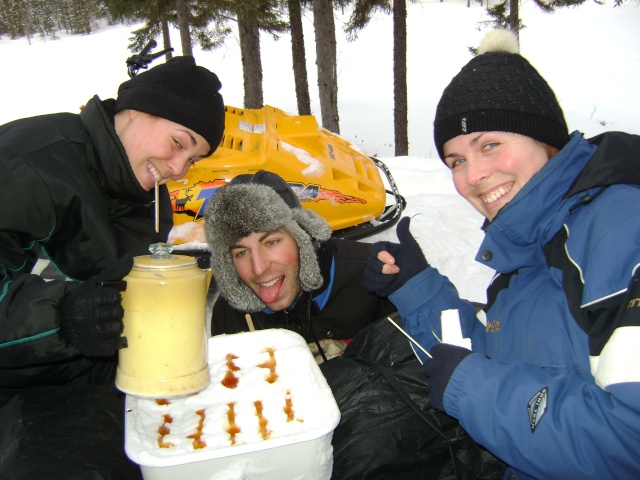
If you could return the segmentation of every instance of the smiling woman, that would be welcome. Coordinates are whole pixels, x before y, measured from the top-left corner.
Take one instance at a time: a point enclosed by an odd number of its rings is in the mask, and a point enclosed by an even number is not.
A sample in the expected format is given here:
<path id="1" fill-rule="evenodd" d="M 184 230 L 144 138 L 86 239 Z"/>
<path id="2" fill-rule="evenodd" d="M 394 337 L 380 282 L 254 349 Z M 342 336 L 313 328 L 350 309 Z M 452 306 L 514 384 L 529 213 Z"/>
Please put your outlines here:
<path id="1" fill-rule="evenodd" d="M 480 313 L 459 295 L 450 280 L 428 265 L 403 220 L 398 225 L 399 244 L 374 244 L 367 271 L 371 291 L 388 295 L 403 317 L 403 327 L 430 355 L 417 351 L 429 380 L 431 405 L 459 420 L 472 438 L 510 466 L 506 475 L 520 479 L 549 478 L 639 478 L 640 461 L 636 451 L 640 438 L 640 411 L 636 405 L 640 379 L 640 308 L 634 308 L 640 295 L 640 168 L 638 161 L 640 137 L 620 132 L 608 133 L 586 140 L 578 130 L 569 135 L 563 113 L 551 88 L 529 62 L 512 49 L 516 37 L 509 31 L 493 31 L 479 47 L 480 54 L 467 63 L 445 89 L 437 109 L 433 130 L 440 156 L 450 168 L 457 191 L 485 217 L 484 238 L 475 259 L 496 271 L 487 292 L 487 304 Z M 463 337 L 471 340 L 472 349 L 439 342 L 447 321 L 459 322 Z"/>
<path id="2" fill-rule="evenodd" d="M 519 47 L 515 36 L 504 30 L 495 30 L 485 36 L 478 48 L 478 55 L 466 64 L 445 89 L 438 105 L 434 122 L 434 137 L 440 157 L 452 171 L 455 188 L 476 210 L 489 220 L 494 218 L 502 207 L 512 200 L 525 185 L 569 139 L 568 128 L 561 108 L 552 89 L 534 67 L 523 57 L 518 54 Z"/>
<path id="3" fill-rule="evenodd" d="M 196 66 L 194 57 L 186 56 L 173 59 L 125 82 L 118 88 L 118 97 L 115 104 L 115 129 L 124 147 L 136 177 L 145 191 L 153 188 L 156 181 L 161 184 L 181 178 L 192 164 L 214 152 L 220 143 L 224 129 L 224 106 L 222 97 L 219 93 L 221 85 L 216 75 L 203 67 Z"/>
<path id="4" fill-rule="evenodd" d="M 141 186 L 146 190 L 154 188 L 156 180 L 161 186 L 170 181 L 179 180 L 196 161 L 204 158 L 211 149 L 209 143 L 203 136 L 188 128 L 164 118 L 151 115 L 135 110 L 126 109 L 115 114 L 115 128 L 127 154 L 133 171 Z"/>
<path id="5" fill-rule="evenodd" d="M 209 156 L 219 145 L 224 129 L 224 106 L 223 99 L 219 92 L 221 84 L 216 74 L 196 64 L 194 58 L 190 56 L 174 58 L 143 73 L 136 76 L 120 85 L 115 106 L 115 113 L 128 109 L 147 113 L 170 121 L 196 132 L 206 140 L 211 148 L 202 155 Z"/>
<path id="6" fill-rule="evenodd" d="M 492 220 L 503 206 L 507 204 L 548 161 L 551 156 L 551 148 L 527 136 L 505 132 L 479 132 L 466 135 L 459 135 L 446 142 L 443 147 L 446 163 L 452 171 L 453 182 L 457 192 L 488 220 Z"/>
<path id="7" fill-rule="evenodd" d="M 116 419 L 124 409 L 122 396 L 114 387 L 118 350 L 126 346 L 122 333 L 124 312 L 119 291 L 114 286 L 130 272 L 134 256 L 148 254 L 150 244 L 166 241 L 173 222 L 169 193 L 164 182 L 181 177 L 194 162 L 216 150 L 224 131 L 224 107 L 217 75 L 195 64 L 193 57 L 178 57 L 144 72 L 120 85 L 118 98 L 103 100 L 94 95 L 79 114 L 59 113 L 20 119 L 0 127 L 0 165 L 6 173 L 0 176 L 0 204 L 12 206 L 0 212 L 0 312 L 0 425 L 4 426 L 0 444 L 22 445 L 0 461 L 0 477 L 41 477 L 42 466 L 32 461 L 31 442 L 17 437 L 26 423 L 42 426 L 52 417 L 70 426 L 78 423 L 63 401 L 47 403 L 46 407 L 16 411 L 22 405 L 32 405 L 44 391 L 47 399 L 78 395 L 91 404 L 95 396 L 105 399 L 101 404 Z M 95 466 L 95 470 L 113 472 L 113 478 L 134 478 L 119 467 L 131 468 L 121 449 L 121 434 L 113 434 L 122 424 L 106 426 L 108 431 L 89 435 L 90 427 L 73 436 L 78 445 L 69 445 L 69 434 L 62 441 L 47 439 L 46 449 L 56 460 L 67 456 L 68 450 L 84 451 L 83 459 L 65 470 L 59 462 L 47 478 L 68 478 L 76 475 L 78 463 Z M 86 422 L 105 425 L 95 411 L 87 412 Z M 106 450 L 122 453 L 105 459 Z M 43 260 L 50 268 L 38 267 Z"/>

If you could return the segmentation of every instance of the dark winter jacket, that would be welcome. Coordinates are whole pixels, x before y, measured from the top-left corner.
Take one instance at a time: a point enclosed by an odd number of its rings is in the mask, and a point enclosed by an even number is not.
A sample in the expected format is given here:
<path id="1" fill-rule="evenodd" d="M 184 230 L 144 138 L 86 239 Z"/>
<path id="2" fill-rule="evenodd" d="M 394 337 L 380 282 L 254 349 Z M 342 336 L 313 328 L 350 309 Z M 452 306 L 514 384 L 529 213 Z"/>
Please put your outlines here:
<path id="1" fill-rule="evenodd" d="M 640 300 L 640 186 L 631 184 L 639 169 L 640 137 L 611 132 L 589 142 L 575 131 L 568 144 L 547 163 L 499 213 L 486 228 L 486 236 L 475 259 L 498 272 L 492 283 L 486 318 L 476 318 L 474 309 L 460 299 L 450 281 L 431 267 L 416 276 L 390 298 L 398 305 L 406 330 L 429 350 L 436 340 L 432 332 L 441 333 L 440 314 L 445 309 L 458 309 L 464 336 L 472 338 L 473 352 L 456 367 L 444 393 L 444 407 L 477 441 L 513 467 L 516 479 L 640 478 Z"/>
<path id="2" fill-rule="evenodd" d="M 147 254 L 150 243 L 165 241 L 172 224 L 171 208 L 166 187 L 161 188 L 161 233 L 155 234 L 154 193 L 145 191 L 137 181 L 113 124 L 113 100 L 102 101 L 94 96 L 80 114 L 62 113 L 18 120 L 0 127 L 0 166 L 4 172 L 0 177 L 0 332 L 0 400 L 18 389 L 34 385 L 61 384 L 83 375 L 89 375 L 96 362 L 81 356 L 75 348 L 65 343 L 59 332 L 59 309 L 70 284 L 63 279 L 85 280 L 109 266 L 126 253 L 137 255 Z M 45 281 L 40 274 L 48 262 L 59 274 L 57 280 Z"/>
<path id="3" fill-rule="evenodd" d="M 504 464 L 474 442 L 454 418 L 432 408 L 429 403 L 429 382 L 407 339 L 384 318 L 361 330 L 348 345 L 343 355 L 322 363 L 320 367 L 333 393 L 340 410 L 341 418 L 332 438 L 334 458 L 332 480 L 362 480 L 373 479 L 396 480 L 499 480 L 504 472 Z"/>
<path id="4" fill-rule="evenodd" d="M 318 251 L 318 259 L 324 281 L 319 289 L 301 297 L 293 306 L 283 311 L 277 312 L 266 310 L 252 314 L 252 320 L 256 329 L 273 328 L 284 328 L 297 331 L 310 343 L 314 340 L 308 328 L 310 324 L 318 339 L 349 340 L 361 329 L 377 320 L 394 312 L 395 308 L 391 302 L 368 292 L 364 287 L 364 272 L 370 248 L 370 244 L 333 238 L 321 245 Z M 211 330 L 213 335 L 224 333 L 230 334 L 249 330 L 244 312 L 235 311 L 221 295 L 215 303 L 212 314 Z M 309 297 L 314 298 L 310 303 Z"/>

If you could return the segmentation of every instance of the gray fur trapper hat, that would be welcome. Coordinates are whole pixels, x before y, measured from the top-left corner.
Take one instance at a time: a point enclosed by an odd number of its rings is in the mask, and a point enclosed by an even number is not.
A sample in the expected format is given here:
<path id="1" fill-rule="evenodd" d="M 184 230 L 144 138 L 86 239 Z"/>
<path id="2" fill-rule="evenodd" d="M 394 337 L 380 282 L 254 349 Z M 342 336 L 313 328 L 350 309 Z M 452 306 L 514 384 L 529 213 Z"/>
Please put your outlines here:
<path id="1" fill-rule="evenodd" d="M 226 186 L 219 189 L 209 201 L 205 211 L 204 231 L 211 253 L 211 265 L 221 294 L 233 308 L 245 312 L 253 312 L 263 310 L 266 306 L 244 282 L 237 275 L 230 249 L 238 240 L 254 232 L 272 232 L 282 227 L 294 237 L 299 247 L 299 280 L 302 291 L 310 291 L 320 287 L 323 282 L 316 254 L 317 243 L 327 241 L 331 235 L 331 229 L 327 221 L 313 211 L 303 208 L 294 191 L 279 175 L 262 170 L 254 174 L 241 175 L 236 177 Z"/>

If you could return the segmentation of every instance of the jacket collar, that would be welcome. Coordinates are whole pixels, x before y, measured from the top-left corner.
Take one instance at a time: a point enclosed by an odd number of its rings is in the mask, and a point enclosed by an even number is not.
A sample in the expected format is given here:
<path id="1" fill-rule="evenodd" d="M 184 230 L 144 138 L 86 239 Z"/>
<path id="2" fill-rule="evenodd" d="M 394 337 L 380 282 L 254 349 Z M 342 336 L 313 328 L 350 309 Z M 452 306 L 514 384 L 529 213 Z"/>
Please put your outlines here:
<path id="1" fill-rule="evenodd" d="M 110 99 L 102 102 L 96 94 L 87 104 L 80 113 L 81 119 L 91 138 L 98 160 L 95 166 L 99 181 L 102 186 L 110 197 L 117 198 L 130 203 L 140 205 L 145 205 L 153 201 L 154 194 L 143 189 L 135 176 L 123 146 L 115 130 L 113 118 L 113 107 L 114 101 Z"/>
<path id="2" fill-rule="evenodd" d="M 484 226 L 486 234 L 475 259 L 500 273 L 509 273 L 521 267 L 545 262 L 541 246 L 548 242 L 566 220 L 570 206 L 576 202 L 563 196 L 598 147 L 587 142 L 579 132 L 573 132 L 566 146 L 549 160 L 546 165 L 530 179 L 520 192 L 504 207 L 492 221 Z"/>
<path id="3" fill-rule="evenodd" d="M 563 198 L 568 198 L 585 190 L 595 187 L 604 187 L 616 184 L 633 184 L 640 185 L 640 140 L 640 136 L 617 132 L 608 132 L 589 139 L 589 143 L 598 147 L 585 167 L 576 178 Z"/>

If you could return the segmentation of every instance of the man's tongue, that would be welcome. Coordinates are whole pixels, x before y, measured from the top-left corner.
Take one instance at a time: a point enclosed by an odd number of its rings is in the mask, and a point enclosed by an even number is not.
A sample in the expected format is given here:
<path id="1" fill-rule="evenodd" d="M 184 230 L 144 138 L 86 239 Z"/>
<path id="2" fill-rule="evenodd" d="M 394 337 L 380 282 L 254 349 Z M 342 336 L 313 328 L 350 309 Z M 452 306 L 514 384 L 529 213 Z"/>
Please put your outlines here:
<path id="1" fill-rule="evenodd" d="M 267 305 L 275 301 L 279 294 L 282 286 L 284 277 L 280 276 L 275 282 L 269 282 L 269 286 L 260 285 L 260 299 Z"/>

